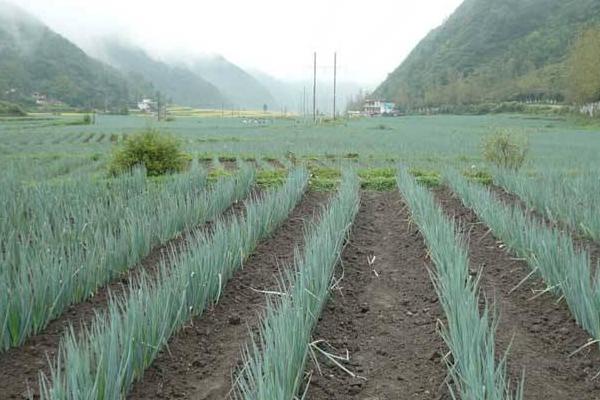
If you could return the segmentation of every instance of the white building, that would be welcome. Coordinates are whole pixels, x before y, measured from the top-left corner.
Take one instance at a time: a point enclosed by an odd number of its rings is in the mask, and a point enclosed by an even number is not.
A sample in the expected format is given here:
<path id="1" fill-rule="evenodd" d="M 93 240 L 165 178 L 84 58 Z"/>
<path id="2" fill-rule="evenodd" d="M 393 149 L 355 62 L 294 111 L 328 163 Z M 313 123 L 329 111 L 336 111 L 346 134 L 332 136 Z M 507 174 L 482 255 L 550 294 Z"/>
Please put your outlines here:
<path id="1" fill-rule="evenodd" d="M 35 101 L 36 105 L 43 105 L 47 104 L 47 96 L 38 92 L 34 92 L 32 96 Z"/>
<path id="2" fill-rule="evenodd" d="M 156 103 L 153 100 L 149 99 L 142 99 L 138 104 L 138 108 L 140 111 L 149 113 L 153 111 L 156 107 Z"/>
<path id="3" fill-rule="evenodd" d="M 379 99 L 369 99 L 365 101 L 363 108 L 363 112 L 368 115 L 372 116 L 376 115 L 393 114 L 395 107 L 395 103 Z"/>

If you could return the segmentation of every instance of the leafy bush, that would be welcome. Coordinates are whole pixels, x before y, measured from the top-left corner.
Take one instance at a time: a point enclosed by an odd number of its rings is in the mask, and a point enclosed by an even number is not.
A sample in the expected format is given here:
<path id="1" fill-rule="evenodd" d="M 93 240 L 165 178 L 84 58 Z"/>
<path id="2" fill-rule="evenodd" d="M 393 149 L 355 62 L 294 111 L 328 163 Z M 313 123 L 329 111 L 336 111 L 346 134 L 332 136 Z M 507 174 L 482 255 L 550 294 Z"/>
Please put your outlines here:
<path id="1" fill-rule="evenodd" d="M 92 119 L 90 115 L 91 114 L 85 114 L 83 117 L 83 123 L 84 125 L 88 125 L 92 124 Z"/>
<path id="2" fill-rule="evenodd" d="M 4 101 L 0 101 L 0 115 L 5 116 L 25 116 L 28 114 L 17 104 L 16 104 Z"/>
<path id="3" fill-rule="evenodd" d="M 521 139 L 508 132 L 498 132 L 484 139 L 483 144 L 483 156 L 485 160 L 499 167 L 513 170 L 517 170 L 522 167 L 526 160 L 529 149 L 529 144 L 525 139 Z"/>
<path id="4" fill-rule="evenodd" d="M 182 171 L 187 165 L 191 157 L 181 150 L 179 141 L 175 138 L 171 136 L 163 134 L 155 130 L 149 130 L 145 132 L 127 137 L 123 146 L 117 149 L 114 154 L 110 167 L 110 173 L 117 174 L 129 170 L 137 165 L 144 165 L 149 176 L 158 176 L 171 172 Z"/>

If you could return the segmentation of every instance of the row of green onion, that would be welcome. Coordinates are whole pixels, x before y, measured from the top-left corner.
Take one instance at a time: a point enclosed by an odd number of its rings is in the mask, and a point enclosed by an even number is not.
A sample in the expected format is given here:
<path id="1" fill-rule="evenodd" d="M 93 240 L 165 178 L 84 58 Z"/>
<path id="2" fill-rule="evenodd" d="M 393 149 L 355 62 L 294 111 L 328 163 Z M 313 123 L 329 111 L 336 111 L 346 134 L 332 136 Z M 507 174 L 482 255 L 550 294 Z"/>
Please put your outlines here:
<path id="1" fill-rule="evenodd" d="M 460 196 L 465 206 L 472 208 L 479 217 L 491 230 L 497 238 L 503 241 L 510 250 L 525 260 L 531 268 L 530 276 L 541 276 L 547 288 L 540 293 L 549 292 L 564 299 L 577 323 L 587 331 L 595 341 L 600 341 L 600 274 L 592 266 L 589 254 L 585 251 L 576 247 L 570 235 L 556 228 L 548 227 L 545 223 L 525 214 L 519 206 L 506 204 L 499 200 L 487 189 L 467 181 L 456 172 L 448 172 L 447 179 L 454 192 Z"/>
<path id="2" fill-rule="evenodd" d="M 234 387 L 234 397 L 246 400 L 281 399 L 294 399 L 303 385 L 304 368 L 311 346 L 311 335 L 331 289 L 333 273 L 345 240 L 358 209 L 359 201 L 359 181 L 354 172 L 345 172 L 338 192 L 321 214 L 320 219 L 309 224 L 306 231 L 304 250 L 296 250 L 293 267 L 285 268 L 282 274 L 276 297 L 267 297 L 267 306 L 258 335 L 254 335 L 243 353 L 243 368 L 239 371 Z"/>
<path id="3" fill-rule="evenodd" d="M 196 165 L 189 172 L 169 177 L 160 182 L 149 181 L 141 169 L 121 177 L 106 181 L 85 180 L 78 182 L 24 186 L 12 181 L 11 193 L 0 194 L 0 204 L 6 211 L 0 221 L 1 242 L 0 249 L 0 351 L 20 345 L 30 336 L 40 332 L 69 306 L 92 296 L 97 289 L 136 264 L 157 245 L 166 242 L 184 230 L 216 217 L 232 203 L 247 196 L 255 176 L 254 169 L 243 168 L 234 179 L 222 179 L 208 189 L 204 171 Z"/>
<path id="4" fill-rule="evenodd" d="M 149 366 L 173 334 L 192 318 L 200 315 L 211 304 L 217 302 L 228 280 L 260 241 L 272 233 L 288 215 L 300 199 L 307 185 L 308 173 L 304 168 L 291 171 L 284 185 L 275 191 L 268 192 L 258 199 L 249 200 L 245 204 L 245 214 L 241 216 L 234 215 L 226 221 L 220 220 L 216 221 L 210 234 L 199 231 L 191 238 L 185 252 L 172 256 L 171 266 L 161 265 L 158 278 L 152 279 L 143 275 L 139 281 L 132 284 L 125 296 L 111 299 L 107 311 L 101 314 L 82 332 L 76 333 L 71 330 L 62 341 L 58 356 L 52 364 L 50 376 L 40 378 L 41 399 L 119 399 L 124 397 L 134 381 L 142 377 L 145 369 Z"/>
<path id="5" fill-rule="evenodd" d="M 440 327 L 441 334 L 450 351 L 444 358 L 448 368 L 451 383 L 448 385 L 452 398 L 487 400 L 523 399 L 522 382 L 512 390 L 506 371 L 506 356 L 496 361 L 495 354 L 496 350 L 495 341 L 498 319 L 495 310 L 485 303 L 480 311 L 479 276 L 470 276 L 468 252 L 463 236 L 459 234 L 455 222 L 447 217 L 435 200 L 431 192 L 420 185 L 416 181 L 406 170 L 401 169 L 397 176 L 398 186 L 411 211 L 413 221 L 417 224 L 424 238 L 435 266 L 430 272 L 434 286 L 446 317 L 446 323 Z"/>

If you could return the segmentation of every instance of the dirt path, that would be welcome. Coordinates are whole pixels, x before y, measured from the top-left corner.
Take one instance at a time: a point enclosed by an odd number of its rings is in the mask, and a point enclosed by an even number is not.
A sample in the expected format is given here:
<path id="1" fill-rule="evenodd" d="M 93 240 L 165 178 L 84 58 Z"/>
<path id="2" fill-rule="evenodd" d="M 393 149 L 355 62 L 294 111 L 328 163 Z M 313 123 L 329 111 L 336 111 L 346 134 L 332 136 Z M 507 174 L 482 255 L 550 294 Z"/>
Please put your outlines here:
<path id="1" fill-rule="evenodd" d="M 539 211 L 529 208 L 525 202 L 516 194 L 506 191 L 503 187 L 495 185 L 490 185 L 490 190 L 501 200 L 505 203 L 518 206 L 525 212 L 549 227 L 558 229 L 571 236 L 574 244 L 577 248 L 587 251 L 590 256 L 592 266 L 596 266 L 600 261 L 600 243 L 594 241 L 573 230 L 572 228 L 565 223 L 554 223 L 547 218 Z"/>
<path id="2" fill-rule="evenodd" d="M 285 169 L 285 165 L 279 160 L 275 159 L 267 159 L 268 163 L 272 165 L 275 169 Z"/>
<path id="3" fill-rule="evenodd" d="M 220 162 L 224 169 L 231 172 L 236 171 L 238 168 L 237 161 L 228 159 L 225 159 L 221 160 L 220 158 Z"/>
<path id="4" fill-rule="evenodd" d="M 71 306 L 58 318 L 50 323 L 43 332 L 28 339 L 22 346 L 11 349 L 4 353 L 0 354 L 0 399 L 28 399 L 27 392 L 28 385 L 32 390 L 35 397 L 37 393 L 39 371 L 49 375 L 48 357 L 51 361 L 57 353 L 61 339 L 67 328 L 71 325 L 78 331 L 91 322 L 97 313 L 107 308 L 110 294 L 117 296 L 125 293 L 130 283 L 135 281 L 143 271 L 151 276 L 157 272 L 161 261 L 170 259 L 172 255 L 184 251 L 192 231 L 200 229 L 208 231 L 212 228 L 212 222 L 208 222 L 199 225 L 194 229 L 182 233 L 163 245 L 157 246 L 137 265 L 128 270 L 120 277 L 101 288 L 90 298 L 85 301 Z M 223 215 L 238 214 L 244 212 L 243 202 L 238 202 L 227 209 Z M 255 188 L 251 196 L 261 196 Z"/>
<path id="5" fill-rule="evenodd" d="M 338 368 L 327 364 L 319 357 L 322 376 L 316 371 L 314 362 L 310 361 L 306 369 L 313 372 L 307 398 L 312 400 L 353 399 L 389 400 L 406 399 L 444 399 L 446 368 L 441 359 L 446 347 L 436 330 L 436 321 L 443 316 L 427 270 L 429 264 L 426 247 L 416 226 L 408 224 L 409 212 L 397 191 L 382 193 L 364 192 L 349 242 L 342 255 L 344 277 L 340 290 L 332 295 L 314 334 L 314 340 L 324 339 L 342 355 L 348 349 L 351 361 L 345 365 L 353 372 L 366 379 L 353 378 Z M 341 267 L 338 267 L 337 276 L 341 275 Z"/>
<path id="6" fill-rule="evenodd" d="M 253 329 L 257 327 L 260 320 L 260 313 L 265 304 L 265 294 L 255 291 L 273 289 L 276 284 L 276 275 L 282 266 L 293 261 L 294 246 L 302 244 L 304 224 L 320 211 L 320 205 L 327 203 L 328 194 L 309 192 L 284 223 L 271 238 L 259 244 L 256 250 L 244 264 L 244 268 L 236 273 L 226 286 L 224 293 L 217 305 L 192 322 L 170 340 L 167 351 L 162 352 L 146 372 L 143 380 L 135 384 L 128 398 L 135 399 L 161 399 L 184 398 L 203 400 L 208 399 L 225 399 L 232 387 L 232 375 L 240 360 L 242 348 L 249 336 L 249 328 Z"/>
<path id="7" fill-rule="evenodd" d="M 532 279 L 510 293 L 531 271 L 524 261 L 517 260 L 504 250 L 485 225 L 481 224 L 473 211 L 464 207 L 458 198 L 447 187 L 435 189 L 436 198 L 449 216 L 454 216 L 460 224 L 469 241 L 469 253 L 472 269 L 482 269 L 482 290 L 488 298 L 496 303 L 500 311 L 500 317 L 497 339 L 498 350 L 503 352 L 512 341 L 509 359 L 509 369 L 513 382 L 525 369 L 525 399 L 555 400 L 574 399 L 600 399 L 600 380 L 590 381 L 600 369 L 600 353 L 594 345 L 570 358 L 569 354 L 587 342 L 589 336 L 575 323 L 564 303 L 556 304 L 556 298 L 549 293 L 532 300 L 533 291 L 544 287 L 542 282 Z"/>

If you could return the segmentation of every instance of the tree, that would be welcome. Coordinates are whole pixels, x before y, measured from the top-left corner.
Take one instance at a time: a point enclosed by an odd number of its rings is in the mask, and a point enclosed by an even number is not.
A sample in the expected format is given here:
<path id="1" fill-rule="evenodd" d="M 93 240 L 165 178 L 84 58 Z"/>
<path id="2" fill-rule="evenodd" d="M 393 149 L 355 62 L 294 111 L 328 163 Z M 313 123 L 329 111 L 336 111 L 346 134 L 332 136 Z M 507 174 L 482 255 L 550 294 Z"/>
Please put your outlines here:
<path id="1" fill-rule="evenodd" d="M 569 58 L 568 67 L 569 80 L 568 78 L 569 94 L 572 101 L 579 103 L 583 103 L 592 102 L 600 100 L 600 27 L 590 28 L 583 32 L 573 46 Z"/>

